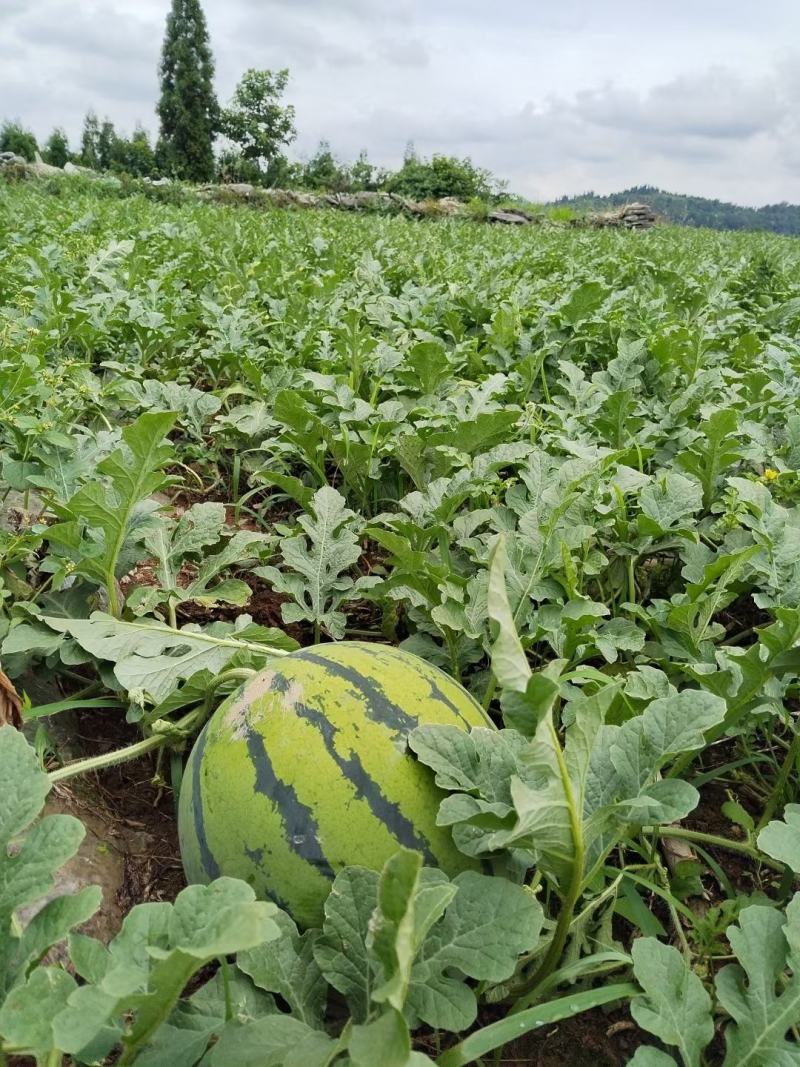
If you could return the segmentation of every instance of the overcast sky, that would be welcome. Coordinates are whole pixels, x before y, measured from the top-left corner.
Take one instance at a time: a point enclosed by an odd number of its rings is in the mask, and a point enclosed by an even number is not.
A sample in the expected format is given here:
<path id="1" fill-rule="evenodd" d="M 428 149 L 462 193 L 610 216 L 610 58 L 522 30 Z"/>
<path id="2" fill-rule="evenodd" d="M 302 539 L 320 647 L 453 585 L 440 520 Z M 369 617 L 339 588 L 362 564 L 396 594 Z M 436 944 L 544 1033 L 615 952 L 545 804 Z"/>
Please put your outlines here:
<path id="1" fill-rule="evenodd" d="M 346 160 L 365 147 L 374 162 L 397 166 L 410 139 L 420 153 L 467 155 L 509 181 L 509 188 L 539 200 L 589 190 L 608 192 L 643 183 L 751 204 L 800 199 L 800 0 L 503 0 L 204 0 L 217 67 L 217 92 L 224 103 L 245 67 L 291 68 L 288 100 L 296 105 L 299 136 L 290 154 L 307 158 L 322 137 Z M 0 0 L 0 116 L 19 118 L 43 138 L 54 125 L 63 125 L 74 140 L 90 106 L 128 132 L 137 121 L 154 131 L 158 59 L 169 0 Z"/>

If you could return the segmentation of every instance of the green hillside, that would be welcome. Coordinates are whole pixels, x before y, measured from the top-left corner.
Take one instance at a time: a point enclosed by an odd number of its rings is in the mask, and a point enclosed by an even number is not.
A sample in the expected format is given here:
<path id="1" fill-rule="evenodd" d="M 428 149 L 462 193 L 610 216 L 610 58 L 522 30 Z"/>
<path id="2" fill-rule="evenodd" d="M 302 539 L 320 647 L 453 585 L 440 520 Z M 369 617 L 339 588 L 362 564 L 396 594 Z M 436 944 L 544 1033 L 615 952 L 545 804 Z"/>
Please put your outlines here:
<path id="1" fill-rule="evenodd" d="M 788 235 L 800 235 L 800 205 L 781 203 L 756 208 L 746 207 L 715 199 L 671 193 L 646 185 L 631 188 L 604 196 L 589 193 L 578 197 L 563 197 L 555 203 L 582 209 L 605 210 L 637 200 L 644 200 L 657 211 L 673 222 L 684 225 L 706 227 L 723 230 L 767 230 Z"/>

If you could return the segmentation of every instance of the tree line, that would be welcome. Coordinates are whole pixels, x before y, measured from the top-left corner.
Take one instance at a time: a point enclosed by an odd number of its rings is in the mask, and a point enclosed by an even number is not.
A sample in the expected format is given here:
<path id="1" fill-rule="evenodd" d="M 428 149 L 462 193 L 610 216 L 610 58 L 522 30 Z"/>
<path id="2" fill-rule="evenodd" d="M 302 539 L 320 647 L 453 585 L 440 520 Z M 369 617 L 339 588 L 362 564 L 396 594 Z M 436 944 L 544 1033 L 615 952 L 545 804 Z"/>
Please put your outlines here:
<path id="1" fill-rule="evenodd" d="M 659 214 L 675 224 L 723 230 L 767 230 L 786 235 L 800 235 L 800 206 L 785 202 L 753 208 L 704 197 L 670 193 L 653 186 L 643 185 L 603 196 L 590 192 L 578 197 L 563 197 L 556 203 L 581 211 L 613 208 L 639 200 L 645 202 Z"/>
<path id="2" fill-rule="evenodd" d="M 422 160 L 409 144 L 402 167 L 392 172 L 372 164 L 364 151 L 350 164 L 337 159 L 327 141 L 321 141 L 314 155 L 305 162 L 291 161 L 284 152 L 297 136 L 294 107 L 284 100 L 290 72 L 250 69 L 243 74 L 227 106 L 220 106 L 213 87 L 215 67 L 206 20 L 199 0 L 171 0 L 159 67 L 160 93 L 157 108 L 159 131 L 155 144 L 141 125 L 130 136 L 117 130 L 109 117 L 101 121 L 92 109 L 85 117 L 79 145 L 72 149 L 63 128 L 56 127 L 41 147 L 33 134 L 19 122 L 6 121 L 0 129 L 0 151 L 11 151 L 31 161 L 40 150 L 43 161 L 62 168 L 68 160 L 93 170 L 153 178 L 165 177 L 192 182 L 245 182 L 272 187 L 336 191 L 387 190 L 419 200 L 452 196 L 462 199 L 487 198 L 500 187 L 489 172 L 475 166 L 470 160 L 440 155 Z M 214 151 L 218 138 L 223 138 L 218 151 Z"/>

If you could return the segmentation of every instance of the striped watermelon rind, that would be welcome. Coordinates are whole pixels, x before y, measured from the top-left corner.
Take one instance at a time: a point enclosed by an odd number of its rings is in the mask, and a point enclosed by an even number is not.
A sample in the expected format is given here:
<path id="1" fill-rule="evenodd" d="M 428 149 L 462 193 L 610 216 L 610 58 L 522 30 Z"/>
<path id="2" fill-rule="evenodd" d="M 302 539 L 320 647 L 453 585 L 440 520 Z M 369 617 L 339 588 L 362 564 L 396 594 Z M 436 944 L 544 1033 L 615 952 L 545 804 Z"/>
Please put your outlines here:
<path id="1" fill-rule="evenodd" d="M 357 864 L 378 870 L 401 845 L 421 852 L 427 864 L 441 867 L 451 877 L 474 864 L 456 849 L 449 829 L 435 825 L 441 794 L 427 768 L 416 762 L 407 747 L 407 735 L 421 723 L 494 728 L 484 711 L 460 685 L 433 665 L 398 648 L 358 642 L 341 642 L 293 652 L 245 684 L 222 704 L 199 736 L 186 765 L 179 806 L 179 843 L 188 882 L 207 882 L 221 875 L 240 877 L 288 911 L 302 927 L 318 924 L 334 875 L 345 866 Z"/>

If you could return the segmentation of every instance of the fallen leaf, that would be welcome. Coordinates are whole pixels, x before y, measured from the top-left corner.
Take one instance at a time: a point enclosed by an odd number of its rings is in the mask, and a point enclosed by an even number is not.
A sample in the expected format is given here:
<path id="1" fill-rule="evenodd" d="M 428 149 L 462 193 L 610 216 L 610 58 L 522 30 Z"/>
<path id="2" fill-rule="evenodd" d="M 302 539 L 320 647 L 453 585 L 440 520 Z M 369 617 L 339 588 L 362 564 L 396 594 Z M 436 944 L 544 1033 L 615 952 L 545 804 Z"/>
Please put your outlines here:
<path id="1" fill-rule="evenodd" d="M 22 701 L 13 684 L 1 669 L 0 671 L 0 725 L 11 725 L 18 729 L 22 726 L 21 710 L 22 706 Z"/>

